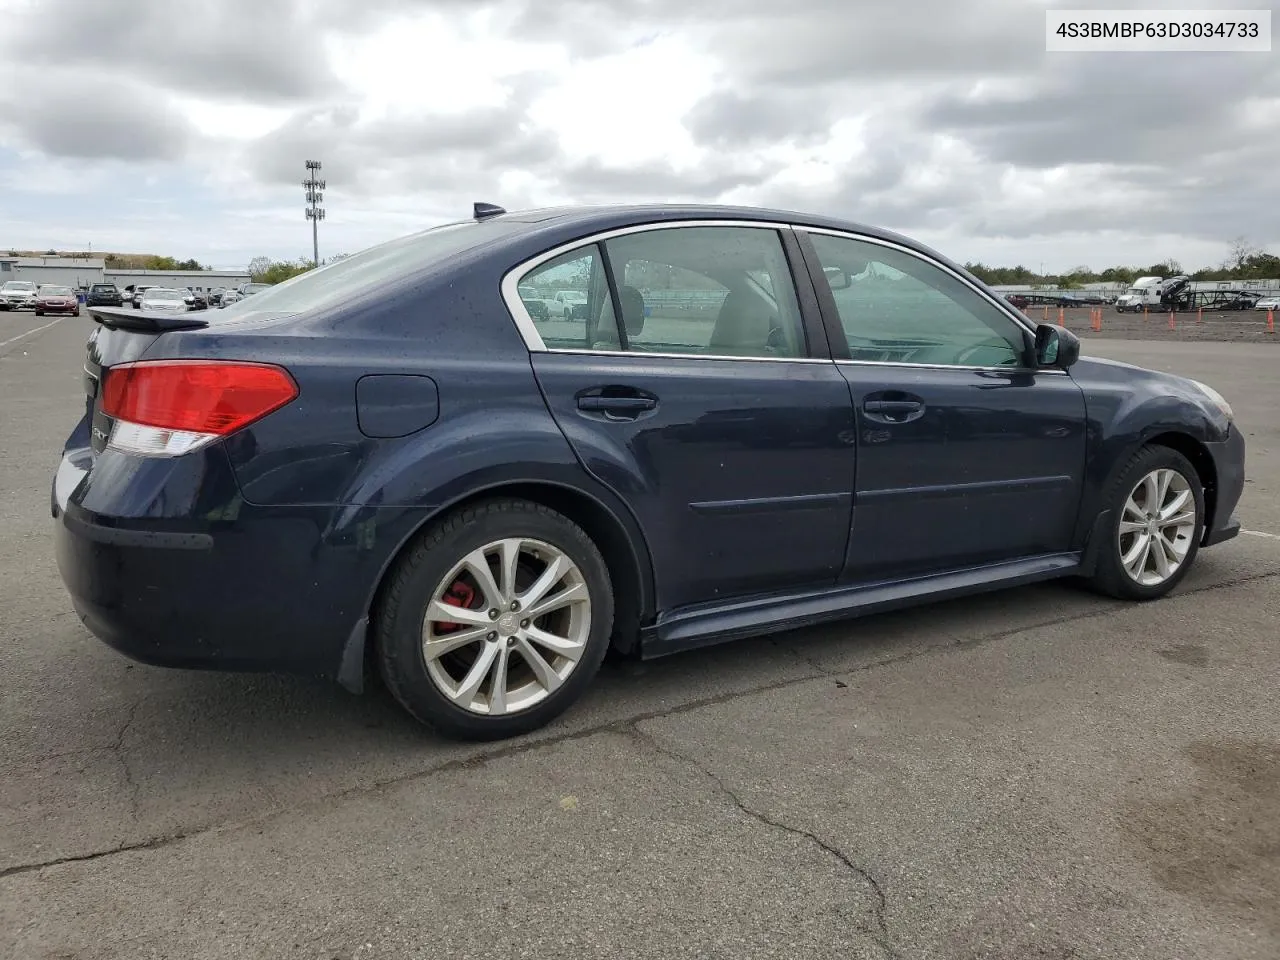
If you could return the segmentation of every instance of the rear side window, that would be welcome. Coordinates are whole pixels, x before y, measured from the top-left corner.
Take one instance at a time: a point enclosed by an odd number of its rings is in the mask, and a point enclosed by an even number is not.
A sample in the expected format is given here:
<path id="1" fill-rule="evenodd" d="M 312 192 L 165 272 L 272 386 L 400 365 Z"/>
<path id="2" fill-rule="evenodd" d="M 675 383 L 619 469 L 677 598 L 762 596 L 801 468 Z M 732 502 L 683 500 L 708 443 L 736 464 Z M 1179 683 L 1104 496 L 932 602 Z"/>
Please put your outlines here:
<path id="1" fill-rule="evenodd" d="M 621 345 L 599 248 L 594 244 L 561 255 L 536 267 L 521 279 L 518 286 L 520 297 L 545 345 L 552 349 L 584 349 L 602 351 L 618 351 Z"/>
<path id="2" fill-rule="evenodd" d="M 526 224 L 492 220 L 480 222 L 468 221 L 445 225 L 411 236 L 387 242 L 326 266 L 307 272 L 254 294 L 219 312 L 217 319 L 230 318 L 243 313 L 269 312 L 276 315 L 294 314 L 333 306 L 400 278 L 407 273 L 427 267 L 511 233 L 527 228 Z"/>
<path id="3" fill-rule="evenodd" d="M 571 251 L 530 270 L 519 280 L 520 297 L 546 347 L 555 349 L 732 357 L 787 358 L 804 357 L 807 349 L 793 281 L 780 238 L 774 228 L 693 226 L 652 229 L 616 237 Z M 624 322 L 620 331 L 608 282 L 611 278 Z"/>

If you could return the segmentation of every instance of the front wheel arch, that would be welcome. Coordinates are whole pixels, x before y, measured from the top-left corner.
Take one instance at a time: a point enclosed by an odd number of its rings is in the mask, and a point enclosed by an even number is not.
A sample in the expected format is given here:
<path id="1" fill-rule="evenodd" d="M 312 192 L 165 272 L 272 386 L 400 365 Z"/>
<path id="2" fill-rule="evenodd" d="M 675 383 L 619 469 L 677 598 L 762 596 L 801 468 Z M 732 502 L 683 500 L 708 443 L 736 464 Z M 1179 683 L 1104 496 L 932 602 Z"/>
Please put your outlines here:
<path id="1" fill-rule="evenodd" d="M 1203 492 L 1205 517 L 1204 518 L 1204 531 L 1214 530 L 1217 502 L 1217 472 L 1215 463 L 1207 448 L 1198 440 L 1188 434 L 1170 431 L 1158 434 L 1146 440 L 1143 446 L 1160 446 L 1172 449 L 1184 456 L 1196 470 Z"/>

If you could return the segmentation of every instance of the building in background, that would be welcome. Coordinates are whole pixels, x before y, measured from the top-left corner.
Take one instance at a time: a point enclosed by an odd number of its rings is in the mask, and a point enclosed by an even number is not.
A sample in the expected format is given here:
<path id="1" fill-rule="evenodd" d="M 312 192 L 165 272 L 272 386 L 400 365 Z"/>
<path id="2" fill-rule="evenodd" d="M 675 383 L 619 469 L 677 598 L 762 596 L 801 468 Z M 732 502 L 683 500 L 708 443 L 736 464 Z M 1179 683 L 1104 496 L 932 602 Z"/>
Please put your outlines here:
<path id="1" fill-rule="evenodd" d="M 7 257 L 0 257 L 0 284 L 13 280 L 34 282 L 37 286 L 44 284 L 64 285 L 75 288 L 102 281 L 106 263 L 101 259 L 91 258 L 34 257 Z"/>
<path id="2" fill-rule="evenodd" d="M 234 271 L 211 270 L 207 271 L 156 271 L 136 269 L 107 269 L 101 282 L 113 283 L 122 290 L 129 286 L 141 285 L 183 288 L 189 287 L 203 293 L 218 287 L 236 287 L 251 280 L 248 270 Z"/>
<path id="3" fill-rule="evenodd" d="M 188 287 L 204 292 L 217 287 L 238 286 L 251 280 L 248 270 L 173 271 L 156 271 L 137 269 L 107 269 L 104 260 L 95 258 L 33 257 L 6 257 L 0 257 L 0 284 L 12 280 L 30 281 L 38 285 L 56 284 L 85 289 L 94 283 L 113 282 L 121 289 L 138 284 L 182 288 Z"/>

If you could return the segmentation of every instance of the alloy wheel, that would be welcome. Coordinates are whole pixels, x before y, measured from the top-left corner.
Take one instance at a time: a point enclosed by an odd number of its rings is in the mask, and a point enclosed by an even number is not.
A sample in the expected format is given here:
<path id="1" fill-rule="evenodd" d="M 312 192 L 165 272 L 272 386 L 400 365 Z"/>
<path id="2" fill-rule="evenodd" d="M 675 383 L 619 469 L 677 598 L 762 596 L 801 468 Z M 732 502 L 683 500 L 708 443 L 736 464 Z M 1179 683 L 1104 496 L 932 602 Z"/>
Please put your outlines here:
<path id="1" fill-rule="evenodd" d="M 523 711 L 543 701 L 564 684 L 586 650 L 591 627 L 591 597 L 583 572 L 562 550 L 542 540 L 507 537 L 467 553 L 440 582 L 427 608 L 422 627 L 422 653 L 431 680 L 454 705 L 473 714 L 496 716 Z"/>
<path id="2" fill-rule="evenodd" d="M 1134 487 L 1125 501 L 1119 525 L 1118 545 L 1122 567 L 1133 581 L 1143 586 L 1157 586 L 1165 582 L 1181 568 L 1191 547 L 1197 524 L 1197 505 L 1189 480 L 1181 473 L 1172 468 L 1159 468 L 1145 475 Z"/>

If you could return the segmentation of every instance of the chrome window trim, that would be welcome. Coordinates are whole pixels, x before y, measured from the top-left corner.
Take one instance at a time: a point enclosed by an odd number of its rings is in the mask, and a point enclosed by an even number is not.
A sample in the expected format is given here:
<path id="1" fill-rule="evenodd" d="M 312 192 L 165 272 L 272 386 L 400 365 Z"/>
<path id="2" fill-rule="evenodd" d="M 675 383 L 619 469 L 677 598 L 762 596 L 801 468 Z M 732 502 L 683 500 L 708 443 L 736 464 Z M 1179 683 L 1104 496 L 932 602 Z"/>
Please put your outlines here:
<path id="1" fill-rule="evenodd" d="M 936 363 L 917 363 L 897 361 L 881 361 L 838 358 L 834 362 L 840 365 L 867 366 L 946 370 L 1028 375 L 1032 374 L 1067 375 L 1068 371 L 1059 368 L 1041 367 L 980 366 Z"/>
<path id="2" fill-rule="evenodd" d="M 829 358 L 800 357 L 779 357 L 657 352 L 597 350 L 582 348 L 545 348 L 541 353 L 625 358 L 644 360 L 648 358 L 691 360 L 730 360 L 744 362 L 827 364 L 833 363 Z"/>
<path id="3" fill-rule="evenodd" d="M 755 220 L 691 219 L 637 224 L 588 235 L 558 246 L 519 263 L 504 274 L 501 283 L 501 295 L 525 345 L 531 353 L 552 353 L 647 358 L 665 358 L 781 362 L 830 363 L 827 358 L 801 357 L 765 357 L 630 351 L 603 351 L 584 348 L 547 348 L 519 295 L 518 286 L 524 276 L 542 264 L 579 248 L 593 245 L 621 236 L 657 230 L 696 227 L 740 227 L 778 231 L 795 229 L 789 223 Z"/>
<path id="4" fill-rule="evenodd" d="M 696 219 L 636 224 L 588 235 L 565 243 L 519 263 L 504 274 L 501 283 L 501 295 L 528 351 L 538 353 L 629 358 L 664 358 L 675 359 L 752 361 L 776 363 L 828 363 L 833 361 L 819 357 L 783 357 L 715 355 L 672 352 L 611 351 L 565 347 L 547 347 L 519 295 L 518 286 L 523 276 L 544 263 L 577 249 L 594 245 L 616 237 L 655 230 L 694 227 L 744 227 L 777 231 L 790 230 L 867 242 L 899 251 L 940 269 L 958 280 L 1034 336 L 1034 328 L 1027 318 L 950 267 L 903 244 L 849 231 L 773 221 L 748 220 Z M 834 363 L 861 366 L 880 366 L 910 369 L 960 370 L 1012 374 L 1046 374 L 1067 376 L 1069 372 L 1058 368 L 989 366 L 856 360 L 836 358 Z"/>

